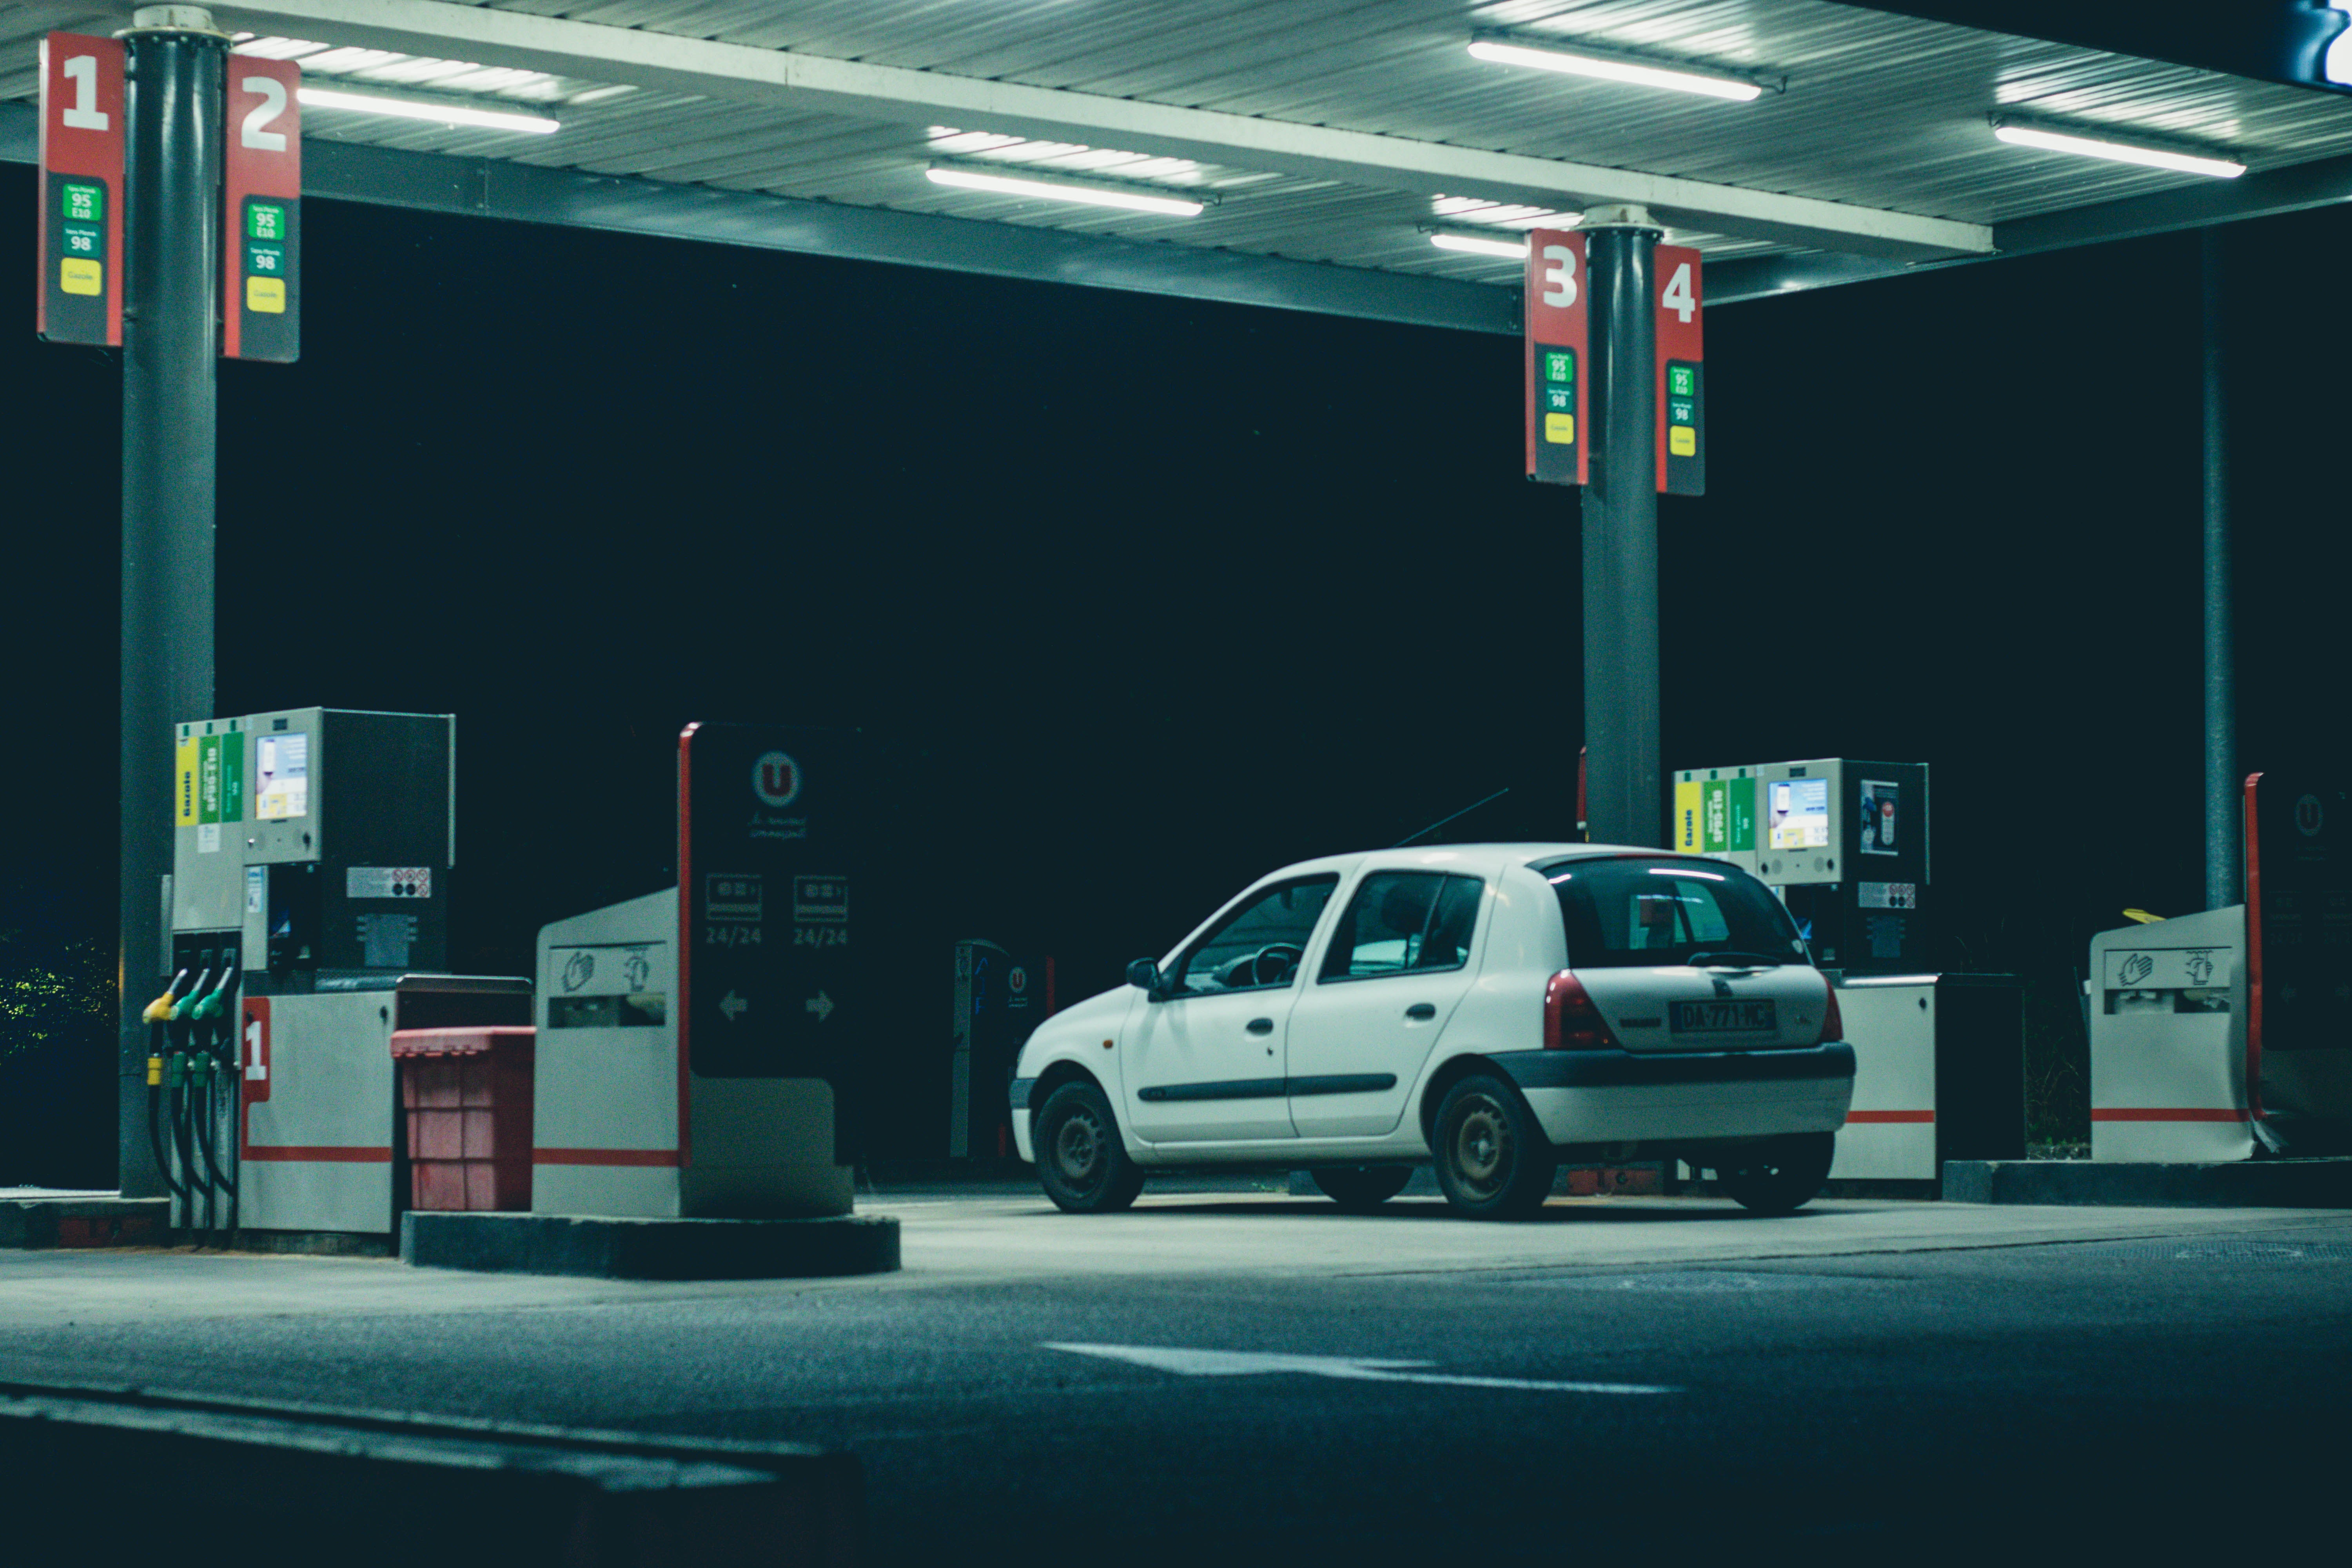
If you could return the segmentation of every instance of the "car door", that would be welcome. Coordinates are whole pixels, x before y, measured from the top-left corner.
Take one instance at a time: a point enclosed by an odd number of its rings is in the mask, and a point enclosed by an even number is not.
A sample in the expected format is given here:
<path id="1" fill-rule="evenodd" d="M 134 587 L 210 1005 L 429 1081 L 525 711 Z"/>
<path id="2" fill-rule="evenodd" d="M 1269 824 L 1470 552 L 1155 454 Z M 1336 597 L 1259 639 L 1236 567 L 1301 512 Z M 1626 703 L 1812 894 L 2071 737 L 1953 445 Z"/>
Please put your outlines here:
<path id="1" fill-rule="evenodd" d="M 1475 942 L 1486 883 L 1479 878 L 1441 872 L 1405 870 L 1370 872 L 1357 887 L 1335 926 L 1313 984 L 1304 990 L 1291 1015 L 1288 1040 L 1290 1117 L 1301 1138 L 1376 1136 L 1396 1128 L 1424 1062 L 1475 975 Z"/>
<path id="2" fill-rule="evenodd" d="M 1300 963 L 1338 883 L 1336 874 L 1282 882 L 1249 894 L 1167 966 L 1160 995 L 1131 1019 L 1126 1036 L 1123 1074 L 1128 1125 L 1139 1138 L 1157 1143 L 1276 1140 L 1294 1137 L 1286 1093 L 1287 1022 L 1297 994 Z"/>

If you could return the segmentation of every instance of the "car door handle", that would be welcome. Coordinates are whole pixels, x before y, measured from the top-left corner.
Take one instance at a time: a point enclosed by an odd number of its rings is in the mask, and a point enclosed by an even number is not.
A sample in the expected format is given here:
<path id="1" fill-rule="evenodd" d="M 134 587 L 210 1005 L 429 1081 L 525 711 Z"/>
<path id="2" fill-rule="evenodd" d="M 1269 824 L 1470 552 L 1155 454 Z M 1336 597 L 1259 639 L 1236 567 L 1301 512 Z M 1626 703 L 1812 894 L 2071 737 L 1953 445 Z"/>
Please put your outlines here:
<path id="1" fill-rule="evenodd" d="M 1263 1036 L 1270 1034 L 1275 1026 L 1271 1018 L 1257 1018 L 1250 1021 L 1246 1026 L 1248 1032 L 1254 1035 Z"/>
<path id="2" fill-rule="evenodd" d="M 1426 1021 L 1434 1017 L 1436 1009 L 1433 1004 L 1423 1003 L 1412 1005 L 1406 1009 L 1406 1016 L 1411 1019 Z"/>

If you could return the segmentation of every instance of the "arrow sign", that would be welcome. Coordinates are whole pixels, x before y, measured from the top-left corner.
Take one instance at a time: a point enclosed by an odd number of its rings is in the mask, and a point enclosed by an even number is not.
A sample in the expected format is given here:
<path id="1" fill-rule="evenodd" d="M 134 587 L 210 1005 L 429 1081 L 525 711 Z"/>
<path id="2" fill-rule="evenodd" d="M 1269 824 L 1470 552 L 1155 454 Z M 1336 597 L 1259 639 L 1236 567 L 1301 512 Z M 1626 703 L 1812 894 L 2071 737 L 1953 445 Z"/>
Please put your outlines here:
<path id="1" fill-rule="evenodd" d="M 731 988 L 719 1005 L 719 1008 L 730 1024 L 738 1020 L 751 1004 Z"/>
<path id="2" fill-rule="evenodd" d="M 1286 1373 L 1345 1380 L 1513 1390 L 1622 1394 L 1661 1394 L 1682 1392 L 1674 1386 L 1597 1382 L 1537 1380 L 1451 1374 L 1417 1370 L 1435 1364 L 1423 1361 L 1354 1358 L 1156 1347 L 1050 1342 L 1040 1347 L 1129 1363 L 1186 1376 L 1235 1376 Z"/>
<path id="3" fill-rule="evenodd" d="M 824 991 L 820 990 L 817 995 L 805 1003 L 805 1011 L 816 1016 L 820 1023 L 825 1021 L 836 1005 Z"/>

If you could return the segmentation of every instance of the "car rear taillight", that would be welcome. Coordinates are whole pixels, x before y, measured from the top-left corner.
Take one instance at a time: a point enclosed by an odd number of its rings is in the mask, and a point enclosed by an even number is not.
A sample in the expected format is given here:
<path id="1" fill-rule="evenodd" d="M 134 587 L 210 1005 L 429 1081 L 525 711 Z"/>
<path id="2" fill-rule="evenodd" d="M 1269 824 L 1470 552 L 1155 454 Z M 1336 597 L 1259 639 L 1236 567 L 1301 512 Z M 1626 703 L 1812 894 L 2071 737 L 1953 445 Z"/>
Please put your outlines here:
<path id="1" fill-rule="evenodd" d="M 1828 989 L 1822 1032 L 1818 1044 L 1843 1040 L 1843 1031 L 1841 1009 L 1835 993 L 1835 986 L 1824 977 L 1824 983 Z"/>
<path id="2" fill-rule="evenodd" d="M 1543 1046 L 1547 1050 L 1618 1048 L 1619 1043 L 1590 995 L 1572 972 L 1564 970 L 1550 977 L 1546 989 Z"/>

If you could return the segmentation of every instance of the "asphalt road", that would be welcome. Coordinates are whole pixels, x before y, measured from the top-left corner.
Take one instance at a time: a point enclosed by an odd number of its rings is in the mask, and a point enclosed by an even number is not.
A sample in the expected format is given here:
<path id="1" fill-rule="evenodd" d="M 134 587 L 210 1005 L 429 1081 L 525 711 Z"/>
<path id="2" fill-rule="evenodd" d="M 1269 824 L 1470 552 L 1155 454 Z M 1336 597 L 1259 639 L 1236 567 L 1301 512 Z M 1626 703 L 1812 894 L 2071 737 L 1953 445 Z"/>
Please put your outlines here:
<path id="1" fill-rule="evenodd" d="M 902 1203 L 909 1269 L 882 1280 L 664 1286 L 436 1274 L 377 1261 L 146 1254 L 0 1254 L 0 1377 L 107 1383 L 647 1431 L 820 1441 L 863 1458 L 876 1563 L 1476 1563 L 1661 1560 L 2105 1561 L 2342 1549 L 2339 1500 L 2352 1447 L 2352 1217 L 2317 1214 L 1969 1209 L 1835 1203 L 1785 1221 L 1752 1221 L 1705 1201 L 1557 1203 L 1528 1226 L 1468 1226 L 1425 1204 L 1357 1220 L 1310 1201 L 1227 1196 L 1160 1199 L 1115 1220 L 1071 1219 L 1018 1197 Z"/>

